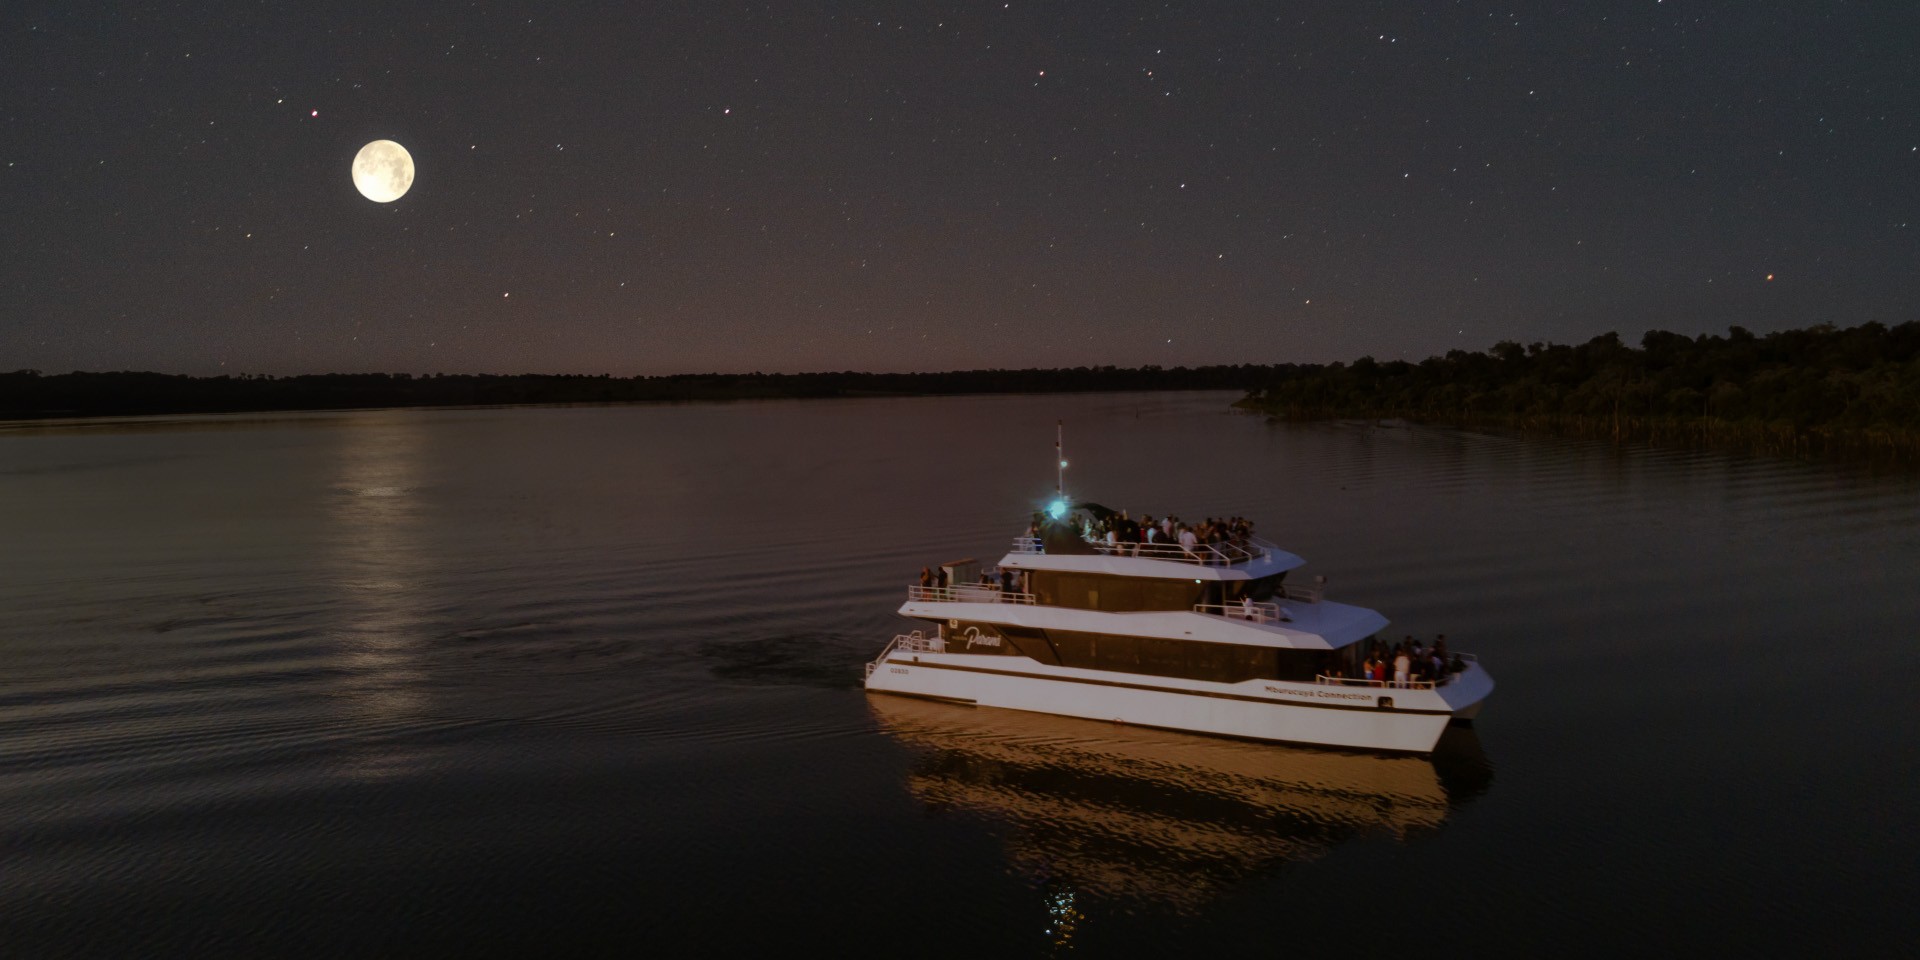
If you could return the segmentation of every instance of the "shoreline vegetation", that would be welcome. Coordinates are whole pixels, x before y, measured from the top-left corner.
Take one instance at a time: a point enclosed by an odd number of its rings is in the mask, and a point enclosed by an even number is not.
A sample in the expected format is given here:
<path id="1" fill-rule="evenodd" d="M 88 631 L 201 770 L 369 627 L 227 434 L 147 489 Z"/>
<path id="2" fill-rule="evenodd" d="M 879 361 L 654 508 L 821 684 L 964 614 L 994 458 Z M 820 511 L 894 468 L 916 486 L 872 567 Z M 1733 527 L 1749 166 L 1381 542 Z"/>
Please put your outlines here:
<path id="1" fill-rule="evenodd" d="M 197 377 L 146 372 L 0 373 L 0 421 L 397 407 L 626 403 L 1108 391 L 1239 390 L 1247 393 L 1235 406 L 1280 420 L 1391 419 L 1633 443 L 1779 455 L 1920 463 L 1920 322 L 1889 327 L 1875 323 L 1842 329 L 1824 325 L 1757 336 L 1738 326 L 1723 336 L 1647 332 L 1636 350 L 1611 332 L 1576 346 L 1502 341 L 1483 353 L 1456 350 L 1416 363 L 1363 357 L 1350 363 L 980 370 L 934 373 L 698 374 L 621 378 L 606 375 L 350 374 Z"/>
<path id="2" fill-rule="evenodd" d="M 1631 443 L 1796 457 L 1920 463 L 1920 323 L 1908 322 L 1890 328 L 1876 322 L 1845 329 L 1824 325 L 1757 336 L 1737 325 L 1725 336 L 1647 332 L 1636 350 L 1611 332 L 1577 346 L 1503 341 L 1481 354 L 1457 350 L 1416 363 L 1368 358 L 1300 370 L 1251 393 L 1236 405 L 1283 420 L 1396 419 Z"/>

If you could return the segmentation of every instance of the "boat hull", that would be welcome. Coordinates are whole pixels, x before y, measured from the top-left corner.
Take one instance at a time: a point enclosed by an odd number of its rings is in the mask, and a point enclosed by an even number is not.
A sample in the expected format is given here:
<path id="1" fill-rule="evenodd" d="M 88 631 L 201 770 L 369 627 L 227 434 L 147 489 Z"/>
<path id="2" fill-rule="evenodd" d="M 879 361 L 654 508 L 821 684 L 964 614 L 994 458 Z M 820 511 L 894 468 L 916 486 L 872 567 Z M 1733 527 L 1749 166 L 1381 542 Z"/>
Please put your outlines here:
<path id="1" fill-rule="evenodd" d="M 1225 684 L 1051 666 L 1027 658 L 934 652 L 890 651 L 868 674 L 866 686 L 869 691 L 1257 740 L 1429 754 L 1451 720 L 1465 711 L 1475 711 L 1491 684 L 1476 665 L 1440 690 L 1296 683 L 1262 680 Z"/>

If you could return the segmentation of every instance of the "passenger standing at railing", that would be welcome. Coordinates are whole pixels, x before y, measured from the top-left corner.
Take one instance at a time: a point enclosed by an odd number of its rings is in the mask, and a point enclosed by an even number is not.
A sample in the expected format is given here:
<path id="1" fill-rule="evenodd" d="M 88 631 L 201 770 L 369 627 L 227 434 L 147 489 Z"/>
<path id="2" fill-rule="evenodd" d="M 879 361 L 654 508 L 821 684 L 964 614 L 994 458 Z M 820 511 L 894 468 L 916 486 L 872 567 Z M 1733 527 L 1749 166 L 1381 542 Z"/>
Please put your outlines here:
<path id="1" fill-rule="evenodd" d="M 933 575 L 929 567 L 923 567 L 920 573 L 919 580 L 919 587 L 924 591 L 931 587 L 933 582 Z"/>
<path id="2" fill-rule="evenodd" d="M 1393 678 L 1395 687 L 1406 687 L 1410 678 L 1411 657 L 1407 648 L 1403 646 L 1397 651 L 1393 664 Z"/>
<path id="3" fill-rule="evenodd" d="M 1178 540 L 1183 551 L 1190 557 L 1195 556 L 1195 550 L 1198 541 L 1194 531 L 1183 524 L 1179 529 Z"/>
<path id="4" fill-rule="evenodd" d="M 1003 568 L 1000 572 L 1000 587 L 1002 594 L 1002 599 L 1006 599 L 1007 597 L 1015 592 L 1013 582 L 1013 575 L 1011 571 Z"/>
<path id="5" fill-rule="evenodd" d="M 944 591 L 947 586 L 947 573 L 945 567 L 940 567 L 935 570 L 933 586 L 937 590 Z"/>

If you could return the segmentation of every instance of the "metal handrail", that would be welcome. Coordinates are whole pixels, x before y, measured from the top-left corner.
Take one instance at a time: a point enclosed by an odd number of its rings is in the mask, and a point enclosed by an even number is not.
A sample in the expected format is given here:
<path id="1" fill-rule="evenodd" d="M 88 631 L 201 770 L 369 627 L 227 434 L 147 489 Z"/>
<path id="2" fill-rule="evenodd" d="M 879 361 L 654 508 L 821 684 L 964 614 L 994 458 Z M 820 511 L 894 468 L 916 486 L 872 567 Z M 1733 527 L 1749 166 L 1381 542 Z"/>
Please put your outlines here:
<path id="1" fill-rule="evenodd" d="M 1257 603 L 1207 604 L 1196 604 L 1192 607 L 1195 612 L 1257 623 L 1278 622 L 1290 622 L 1292 618 L 1285 616 L 1278 603 L 1262 602 Z"/>
<path id="2" fill-rule="evenodd" d="M 896 635 L 874 660 L 865 665 L 865 676 L 870 677 L 880 664 L 896 649 L 919 653 L 926 652 L 941 652 L 944 641 L 939 637 L 928 638 L 919 629 L 907 634 Z"/>
<path id="3" fill-rule="evenodd" d="M 1292 585 L 1282 584 L 1277 586 L 1276 591 L 1282 598 L 1292 601 L 1310 604 L 1319 604 L 1324 598 L 1325 586 L 1322 578 L 1311 585 Z"/>
<path id="4" fill-rule="evenodd" d="M 886 658 L 900 641 L 901 637 L 897 634 L 883 649 L 875 659 L 865 664 L 864 676 L 868 678 Z"/>
<path id="5" fill-rule="evenodd" d="M 1035 594 L 1003 591 L 998 585 L 972 584 L 963 584 L 946 587 L 928 587 L 916 585 L 908 585 L 908 601 L 941 602 L 1010 603 L 1033 605 L 1036 601 Z"/>
<path id="6" fill-rule="evenodd" d="M 1458 671 L 1446 670 L 1439 680 L 1411 680 L 1401 683 L 1390 680 L 1378 681 L 1364 678 L 1331 677 L 1317 674 L 1314 682 L 1331 685 L 1374 687 L 1378 688 L 1431 690 L 1449 683 L 1458 675 Z M 1477 663 L 1477 657 L 1469 653 L 1449 653 L 1448 663 L 1455 659 Z"/>
<path id="7" fill-rule="evenodd" d="M 1250 537 L 1241 542 L 1230 541 L 1217 544 L 1197 543 L 1190 549 L 1177 542 L 1108 542 L 1104 539 L 1082 536 L 1083 541 L 1106 555 L 1138 557 L 1208 566 L 1227 566 L 1269 555 L 1278 547 L 1258 537 Z M 1044 554 L 1044 547 L 1039 537 L 1019 537 L 1014 539 L 1011 552 L 1017 554 Z"/>
<path id="8" fill-rule="evenodd" d="M 1361 686 L 1392 689 L 1421 689 L 1430 690 L 1445 682 L 1409 680 L 1403 683 L 1392 681 L 1380 681 L 1358 678 L 1340 678 L 1316 675 L 1314 683 L 1345 686 Z"/>

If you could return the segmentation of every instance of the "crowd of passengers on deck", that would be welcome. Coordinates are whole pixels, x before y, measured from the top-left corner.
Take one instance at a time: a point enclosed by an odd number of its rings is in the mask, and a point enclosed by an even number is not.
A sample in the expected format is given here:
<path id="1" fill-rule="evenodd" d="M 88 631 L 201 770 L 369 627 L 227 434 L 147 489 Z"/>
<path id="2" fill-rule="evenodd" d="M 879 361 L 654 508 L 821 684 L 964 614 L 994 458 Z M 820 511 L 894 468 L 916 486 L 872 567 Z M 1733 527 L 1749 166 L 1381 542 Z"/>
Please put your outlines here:
<path id="1" fill-rule="evenodd" d="M 1187 556 L 1199 558 L 1203 547 L 1213 548 L 1208 553 L 1215 555 L 1245 552 L 1252 537 L 1253 522 L 1243 517 L 1220 518 L 1210 517 L 1197 524 L 1188 524 L 1173 514 L 1156 519 L 1150 513 L 1135 521 L 1123 510 L 1104 518 L 1086 517 L 1080 527 L 1082 538 L 1109 554 L 1129 556 L 1148 555 L 1164 552 L 1152 549 L 1152 545 L 1177 545 Z M 1037 512 L 1027 534 L 1029 538 L 1040 538 L 1043 520 Z"/>
<path id="2" fill-rule="evenodd" d="M 988 589 L 997 590 L 1006 595 L 1012 595 L 1020 592 L 1018 588 L 1023 586 L 1021 575 L 1012 570 L 1002 568 L 996 572 L 984 571 L 980 574 L 977 586 Z M 944 591 L 949 585 L 946 567 L 923 567 L 919 573 L 918 586 L 924 590 L 935 590 Z M 956 582 L 952 586 L 962 586 Z"/>
<path id="3" fill-rule="evenodd" d="M 1324 682 L 1339 683 L 1363 682 L 1378 685 L 1403 688 L 1419 685 L 1444 683 L 1451 675 L 1465 669 L 1464 660 L 1448 653 L 1445 635 L 1441 633 L 1430 647 L 1410 635 L 1390 648 L 1378 638 L 1373 638 L 1356 665 L 1351 665 L 1348 657 L 1341 653 L 1331 653 L 1323 665 L 1318 679 Z"/>

